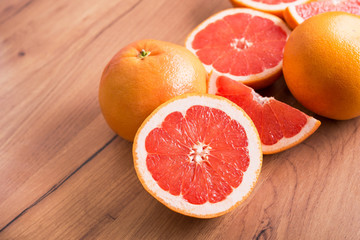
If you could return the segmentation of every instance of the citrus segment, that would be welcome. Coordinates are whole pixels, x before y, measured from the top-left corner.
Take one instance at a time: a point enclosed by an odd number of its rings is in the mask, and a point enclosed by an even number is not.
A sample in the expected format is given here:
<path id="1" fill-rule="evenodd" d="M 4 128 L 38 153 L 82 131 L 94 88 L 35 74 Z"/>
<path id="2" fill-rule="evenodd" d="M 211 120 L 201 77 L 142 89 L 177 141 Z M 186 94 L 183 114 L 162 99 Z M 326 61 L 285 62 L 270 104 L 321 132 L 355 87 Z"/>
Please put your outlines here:
<path id="1" fill-rule="evenodd" d="M 213 71 L 256 88 L 264 87 L 270 84 L 280 76 L 282 66 L 283 50 L 290 31 L 282 20 L 272 15 L 248 9 L 229 9 L 218 13 L 209 18 L 199 25 L 188 37 L 186 41 L 186 47 L 199 57 L 208 72 Z"/>
<path id="2" fill-rule="evenodd" d="M 273 14 L 279 17 L 283 17 L 283 11 L 289 6 L 305 3 L 309 1 L 310 0 L 230 0 L 230 1 L 234 7 L 246 7 L 265 12 Z"/>
<path id="3" fill-rule="evenodd" d="M 218 77 L 213 75 L 211 78 L 216 78 L 216 87 L 212 93 L 225 97 L 240 106 L 249 116 L 253 121 L 259 133 L 262 143 L 262 149 L 264 154 L 270 154 L 279 152 L 287 149 L 299 143 L 304 140 L 314 132 L 319 127 L 320 123 L 319 121 L 292 107 L 271 97 L 263 97 L 258 94 L 252 89 L 243 84 L 222 76 Z"/>
<path id="4" fill-rule="evenodd" d="M 311 17 L 322 13 L 338 11 L 345 12 L 353 14 L 360 15 L 360 0 L 327 0 L 323 1 L 316 1 L 303 4 L 296 5 L 290 6 L 284 10 L 284 17 L 286 21 L 291 28 L 294 28 L 300 24 L 305 20 Z"/>
<path id="5" fill-rule="evenodd" d="M 138 176 L 145 189 L 157 199 L 171 209 L 186 215 L 202 218 L 208 218 L 221 215 L 229 211 L 238 205 L 247 197 L 253 188 L 260 171 L 262 160 L 261 143 L 256 128 L 245 112 L 235 104 L 224 98 L 213 95 L 186 94 L 168 101 L 155 110 L 145 121 L 139 129 L 134 142 L 133 152 L 135 168 Z"/>

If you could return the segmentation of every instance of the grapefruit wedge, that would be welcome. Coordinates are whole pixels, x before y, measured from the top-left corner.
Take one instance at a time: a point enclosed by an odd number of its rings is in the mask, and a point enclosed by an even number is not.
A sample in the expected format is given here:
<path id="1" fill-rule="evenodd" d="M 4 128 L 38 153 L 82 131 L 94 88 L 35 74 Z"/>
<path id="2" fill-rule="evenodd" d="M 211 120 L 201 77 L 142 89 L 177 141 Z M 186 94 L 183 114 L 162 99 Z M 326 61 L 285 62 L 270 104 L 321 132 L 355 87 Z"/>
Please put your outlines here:
<path id="1" fill-rule="evenodd" d="M 308 0 L 230 0 L 230 1 L 234 7 L 246 7 L 273 14 L 280 17 L 283 17 L 283 11 L 284 11 L 286 7 L 293 5 L 304 3 L 310 1 Z"/>
<path id="2" fill-rule="evenodd" d="M 227 98 L 239 106 L 250 116 L 258 130 L 261 140 L 263 154 L 271 154 L 283 151 L 298 144 L 314 133 L 321 123 L 317 120 L 290 106 L 271 97 L 263 97 L 258 94 L 252 89 L 240 83 L 223 76 L 218 77 L 212 74 L 211 78 L 215 78 L 211 81 L 216 83 L 216 87 L 213 87 L 211 93 Z"/>
<path id="3" fill-rule="evenodd" d="M 290 31 L 286 24 L 279 18 L 273 15 L 249 9 L 232 8 L 222 11 L 212 16 L 203 22 L 192 31 L 187 38 L 185 44 L 188 49 L 198 56 L 208 72 L 214 72 L 219 75 L 223 75 L 248 85 L 256 89 L 265 87 L 273 83 L 281 75 L 284 46 L 289 35 Z"/>
<path id="4" fill-rule="evenodd" d="M 360 0 L 327 0 L 323 1 L 316 1 L 287 7 L 284 12 L 284 17 L 289 26 L 293 29 L 307 19 L 313 16 L 320 14 L 320 13 L 338 11 L 345 12 L 357 15 L 360 15 Z"/>
<path id="5" fill-rule="evenodd" d="M 134 163 L 137 175 L 144 188 L 159 201 L 171 209 L 185 215 L 201 218 L 210 218 L 222 215 L 230 211 L 240 204 L 251 192 L 258 178 L 262 163 L 261 142 L 255 126 L 246 113 L 235 104 L 225 98 L 207 94 L 186 94 L 175 98 L 165 103 L 159 107 L 147 118 L 139 129 L 134 140 L 133 151 Z"/>

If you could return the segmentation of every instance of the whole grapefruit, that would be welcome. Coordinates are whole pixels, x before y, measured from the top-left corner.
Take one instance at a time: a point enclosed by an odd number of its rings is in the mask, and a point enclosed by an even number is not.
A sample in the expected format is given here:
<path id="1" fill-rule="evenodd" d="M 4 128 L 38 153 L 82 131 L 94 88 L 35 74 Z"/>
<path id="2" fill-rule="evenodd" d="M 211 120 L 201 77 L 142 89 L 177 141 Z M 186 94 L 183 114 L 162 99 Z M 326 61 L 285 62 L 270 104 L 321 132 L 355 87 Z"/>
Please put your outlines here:
<path id="1" fill-rule="evenodd" d="M 289 89 L 296 99 L 304 106 L 310 110 L 322 116 L 339 120 L 351 119 L 360 115 L 360 17 L 355 15 L 343 12 L 329 12 L 317 15 L 308 19 L 298 26 L 291 34 L 285 46 L 284 53 L 283 68 L 284 78 Z"/>
<path id="2" fill-rule="evenodd" d="M 197 57 L 184 47 L 171 43 L 162 41 L 145 39 L 134 42 L 120 50 L 110 61 L 104 69 L 100 83 L 99 90 L 99 103 L 104 117 L 111 129 L 126 140 L 133 141 L 135 135 L 137 130 L 145 118 L 158 106 L 168 100 L 178 95 L 186 93 L 206 93 L 206 84 L 207 74 L 205 69 Z"/>

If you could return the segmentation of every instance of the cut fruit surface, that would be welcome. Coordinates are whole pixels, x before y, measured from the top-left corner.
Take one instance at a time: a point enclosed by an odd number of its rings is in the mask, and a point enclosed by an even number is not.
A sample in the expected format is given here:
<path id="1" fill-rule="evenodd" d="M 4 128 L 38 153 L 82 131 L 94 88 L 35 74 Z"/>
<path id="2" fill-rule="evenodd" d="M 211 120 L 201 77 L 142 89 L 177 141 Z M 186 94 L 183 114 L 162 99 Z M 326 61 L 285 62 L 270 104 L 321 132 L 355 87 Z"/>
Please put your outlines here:
<path id="1" fill-rule="evenodd" d="M 133 148 L 134 165 L 139 179 L 146 190 L 158 200 L 171 209 L 182 214 L 202 218 L 209 218 L 219 216 L 233 209 L 246 199 L 254 187 L 260 172 L 262 160 L 261 142 L 255 126 L 247 114 L 235 104 L 224 98 L 218 96 L 206 94 L 186 94 L 168 101 L 155 110 L 143 123 L 136 135 Z"/>
<path id="2" fill-rule="evenodd" d="M 296 5 L 290 6 L 284 10 L 284 17 L 286 21 L 291 28 L 294 28 L 310 17 L 323 13 L 328 12 L 332 12 L 336 11 L 345 12 L 357 15 L 360 15 L 360 0 L 327 0 L 323 1 L 317 1 Z"/>
<path id="3" fill-rule="evenodd" d="M 215 72 L 216 74 L 226 76 L 255 88 L 262 88 L 267 86 L 274 82 L 281 75 L 283 54 L 284 47 L 290 31 L 284 22 L 279 18 L 273 15 L 249 9 L 234 8 L 219 12 L 206 20 L 194 29 L 189 35 L 186 40 L 186 47 L 191 51 L 198 56 L 208 72 Z"/>
<path id="4" fill-rule="evenodd" d="M 305 3 L 310 1 L 308 0 L 230 0 L 230 1 L 234 7 L 247 7 L 261 11 L 273 14 L 280 17 L 283 17 L 283 11 L 289 6 Z"/>
<path id="5" fill-rule="evenodd" d="M 320 125 L 321 122 L 292 107 L 271 97 L 263 97 L 258 94 L 252 89 L 243 84 L 222 76 L 219 77 L 212 75 L 211 78 L 215 78 L 216 85 L 210 93 L 225 97 L 238 105 L 250 116 L 258 130 L 262 144 L 262 149 L 264 154 L 271 154 L 283 151 L 303 141 L 314 132 Z"/>

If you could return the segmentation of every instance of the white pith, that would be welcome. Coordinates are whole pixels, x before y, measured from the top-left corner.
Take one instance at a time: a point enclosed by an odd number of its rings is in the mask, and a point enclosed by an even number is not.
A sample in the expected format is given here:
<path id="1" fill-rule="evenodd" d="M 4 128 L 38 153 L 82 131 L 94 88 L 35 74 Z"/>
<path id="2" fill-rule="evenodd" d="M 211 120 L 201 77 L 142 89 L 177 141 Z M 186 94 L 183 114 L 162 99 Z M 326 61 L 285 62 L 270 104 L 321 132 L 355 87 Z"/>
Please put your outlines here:
<path id="1" fill-rule="evenodd" d="M 319 124 L 319 121 L 312 117 L 307 117 L 307 121 L 306 125 L 302 128 L 300 132 L 294 136 L 289 138 L 284 137 L 281 139 L 276 143 L 272 145 L 268 145 L 262 144 L 262 149 L 264 154 L 275 152 L 278 152 L 280 148 L 281 149 L 285 150 L 301 142 L 302 139 L 304 139 L 313 133 L 317 128 L 316 126 Z M 283 147 L 286 146 L 286 148 Z"/>
<path id="2" fill-rule="evenodd" d="M 145 188 L 154 196 L 170 208 L 176 211 L 180 211 L 184 214 L 199 217 L 204 217 L 214 215 L 225 212 L 246 198 L 253 188 L 260 172 L 262 161 L 261 143 L 257 132 L 252 122 L 248 116 L 232 102 L 220 97 L 210 97 L 206 95 L 190 95 L 183 98 L 179 98 L 158 109 L 146 119 L 136 136 L 135 140 L 137 144 L 133 151 L 135 168 L 139 177 Z M 239 187 L 235 188 L 231 194 L 224 200 L 216 203 L 212 203 L 206 202 L 205 204 L 197 205 L 187 202 L 181 195 L 175 196 L 162 189 L 152 177 L 146 166 L 146 161 L 147 153 L 145 149 L 145 142 L 146 136 L 164 120 L 166 116 L 172 112 L 177 111 L 184 114 L 187 109 L 195 105 L 199 105 L 219 109 L 223 111 L 231 118 L 239 122 L 244 127 L 248 140 L 248 148 L 250 159 L 250 163 L 248 169 L 244 173 L 242 182 Z M 201 156 L 207 149 L 201 150 L 204 146 L 202 144 L 194 145 L 194 155 L 199 157 L 195 160 L 202 161 Z"/>
<path id="3" fill-rule="evenodd" d="M 305 19 L 298 14 L 296 10 L 296 5 L 292 6 L 291 5 L 288 9 L 290 14 L 298 25 L 302 23 Z"/>
<path id="4" fill-rule="evenodd" d="M 343 2 L 343 0 L 332 0 L 332 3 L 335 5 L 337 5 Z"/>
<path id="5" fill-rule="evenodd" d="M 248 0 L 241 0 L 236 2 L 242 3 L 242 4 L 255 9 L 263 10 L 271 12 L 274 12 L 283 10 L 287 7 L 291 6 L 305 3 L 309 1 L 310 0 L 298 0 L 293 2 L 276 4 L 268 4 L 254 1 Z"/>
<path id="6" fill-rule="evenodd" d="M 239 39 L 237 38 L 233 39 L 233 40 L 230 44 L 231 47 L 237 51 L 242 51 L 242 50 L 252 46 L 253 44 L 253 43 L 248 41 L 243 37 Z M 244 48 L 239 48 L 236 46 L 240 43 L 244 45 Z"/>
<path id="7" fill-rule="evenodd" d="M 193 161 L 197 163 L 200 163 L 204 161 L 208 160 L 208 153 L 209 155 L 211 148 L 212 150 L 211 146 L 209 146 L 201 142 L 197 142 L 190 150 L 189 157 L 190 161 Z"/>
<path id="8" fill-rule="evenodd" d="M 197 50 L 192 48 L 192 43 L 195 37 L 199 32 L 205 28 L 211 23 L 223 18 L 226 16 L 235 14 L 240 13 L 247 13 L 252 15 L 261 17 L 266 18 L 274 22 L 277 26 L 281 27 L 288 36 L 290 35 L 291 31 L 284 22 L 283 20 L 273 15 L 258 11 L 250 9 L 242 8 L 234 8 L 230 9 L 224 10 L 212 16 L 204 21 L 193 30 L 186 40 L 185 46 L 192 52 L 196 55 Z M 262 72 L 245 76 L 236 76 L 229 73 L 223 73 L 219 72 L 210 65 L 203 64 L 208 73 L 212 72 L 231 78 L 236 81 L 247 82 L 256 81 L 260 79 L 263 79 L 274 74 L 282 70 L 283 61 L 281 60 L 276 66 L 267 69 Z M 235 39 L 231 46 L 234 47 Z M 243 41 L 247 41 L 244 38 Z M 247 42 L 251 45 L 252 43 Z"/>
<path id="9" fill-rule="evenodd" d="M 272 99 L 272 96 L 271 98 L 267 97 L 263 97 L 259 94 L 257 93 L 253 90 L 252 89 L 253 100 L 257 101 L 259 104 L 264 105 L 267 101 L 268 103 L 269 99 Z"/>

